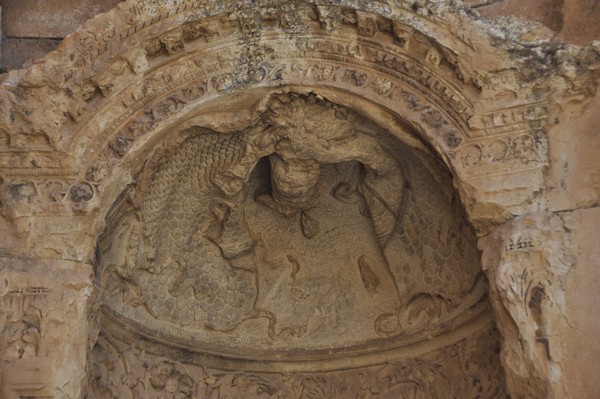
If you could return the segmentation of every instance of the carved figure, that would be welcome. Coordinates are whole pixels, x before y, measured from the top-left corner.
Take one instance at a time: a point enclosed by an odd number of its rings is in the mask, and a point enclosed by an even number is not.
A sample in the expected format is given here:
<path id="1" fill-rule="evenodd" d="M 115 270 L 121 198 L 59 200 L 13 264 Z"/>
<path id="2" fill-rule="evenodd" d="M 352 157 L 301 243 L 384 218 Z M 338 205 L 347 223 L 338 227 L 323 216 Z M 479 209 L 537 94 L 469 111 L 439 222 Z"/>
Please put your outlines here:
<path id="1" fill-rule="evenodd" d="M 311 95 L 277 95 L 255 125 L 237 133 L 218 133 L 198 128 L 187 132 L 188 136 L 178 147 L 159 152 L 147 164 L 134 197 L 135 210 L 122 210 L 112 218 L 118 221 L 111 231 L 116 236 L 103 251 L 108 295 L 120 294 L 124 306 L 144 305 L 155 318 L 181 326 L 193 326 L 224 332 L 236 329 L 246 320 L 260 318 L 267 320 L 267 335 L 272 339 L 309 336 L 329 342 L 332 335 L 345 335 L 350 342 L 381 336 L 394 336 L 434 325 L 474 286 L 477 270 L 477 253 L 465 242 L 469 237 L 464 225 L 456 224 L 455 211 L 440 190 L 431 190 L 437 183 L 429 170 L 412 166 L 424 162 L 371 128 L 361 116 Z M 361 326 L 354 335 L 347 332 L 348 325 Z M 465 271 L 462 262 L 476 265 Z"/>
<path id="2" fill-rule="evenodd" d="M 0 298 L 0 316 L 0 334 L 4 337 L 0 345 L 0 354 L 5 358 L 9 358 L 18 359 L 36 357 L 40 353 L 42 312 L 37 306 L 35 302 L 36 297 L 34 293 L 30 293 L 12 292 L 5 296 Z"/>
<path id="3" fill-rule="evenodd" d="M 254 273 L 250 270 L 231 266 L 229 252 L 210 239 L 215 238 L 227 223 L 230 214 L 235 213 L 243 196 L 243 182 L 248 177 L 234 175 L 238 172 L 248 173 L 238 166 L 246 164 L 248 169 L 261 154 L 249 153 L 241 135 L 220 135 L 212 133 L 194 136 L 185 141 L 174 155 L 167 160 L 156 173 L 140 210 L 143 227 L 143 247 L 145 254 L 136 265 L 135 279 L 147 308 L 155 317 L 166 318 L 176 323 L 186 325 L 198 320 L 210 329 L 225 331 L 233 328 L 245 318 L 256 314 L 253 305 L 257 290 Z"/>

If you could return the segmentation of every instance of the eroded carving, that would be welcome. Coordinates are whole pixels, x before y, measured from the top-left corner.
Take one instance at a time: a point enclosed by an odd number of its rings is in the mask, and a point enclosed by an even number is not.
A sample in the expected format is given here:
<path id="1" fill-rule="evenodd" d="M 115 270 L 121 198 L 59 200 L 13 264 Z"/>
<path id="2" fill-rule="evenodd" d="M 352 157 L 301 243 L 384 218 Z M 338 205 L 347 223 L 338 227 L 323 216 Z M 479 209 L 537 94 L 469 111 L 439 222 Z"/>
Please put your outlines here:
<path id="1" fill-rule="evenodd" d="M 1 297 L 2 313 L 3 317 L 0 321 L 0 335 L 3 339 L 0 345 L 0 359 L 20 359 L 37 357 L 40 351 L 42 322 L 43 314 L 38 303 L 49 290 L 44 287 L 23 287 L 10 291 Z"/>
<path id="2" fill-rule="evenodd" d="M 565 355 L 557 341 L 555 332 L 564 321 L 564 293 L 563 278 L 569 271 L 572 260 L 569 239 L 563 227 L 563 220 L 553 215 L 540 215 L 518 218 L 497 231 L 489 238 L 481 241 L 484 252 L 484 263 L 491 280 L 495 282 L 492 292 L 502 294 L 494 296 L 494 304 L 498 312 L 498 316 L 502 321 L 502 335 L 512 343 L 504 346 L 501 355 L 505 363 L 510 364 L 508 383 L 512 390 L 526 396 L 538 397 L 566 395 L 564 385 L 545 381 L 550 370 L 561 372 L 558 364 Z M 542 243 L 550 243 L 561 250 L 551 254 Z M 529 359 L 525 363 L 520 360 L 519 353 L 525 353 L 524 358 Z M 497 252 L 493 256 L 491 250 L 492 245 L 498 246 Z M 545 226 L 540 229 L 541 222 Z"/>
<path id="3" fill-rule="evenodd" d="M 126 344 L 120 340 L 101 338 L 94 348 L 94 360 L 98 371 L 91 378 L 91 398 L 142 398 L 146 397 L 183 398 L 200 397 L 214 399 L 222 399 L 235 397 L 280 399 L 351 398 L 361 399 L 394 398 L 424 399 L 445 397 L 484 398 L 495 399 L 508 398 L 503 386 L 503 373 L 498 360 L 497 349 L 499 345 L 494 329 L 479 334 L 468 340 L 434 352 L 421 358 L 394 362 L 390 364 L 358 368 L 343 371 L 290 373 L 286 372 L 265 373 L 261 372 L 226 371 L 184 361 L 174 361 L 159 355 L 147 352 L 140 346 Z"/>
<path id="4" fill-rule="evenodd" d="M 299 347 L 331 345 L 338 339 L 350 345 L 382 337 L 406 336 L 434 328 L 443 321 L 456 317 L 461 302 L 474 304 L 481 296 L 477 256 L 469 230 L 442 191 L 431 188 L 444 178 L 434 166 L 424 166 L 414 154 L 359 114 L 314 97 L 291 94 L 276 96 L 255 125 L 237 133 L 226 134 L 191 128 L 178 145 L 156 155 L 147 163 L 130 206 L 124 202 L 112 218 L 110 233 L 103 242 L 102 278 L 107 302 L 121 317 L 164 325 L 171 334 L 180 327 L 185 340 L 203 330 L 212 333 L 217 342 L 226 342 L 229 331 L 258 336 L 257 345 L 283 345 L 291 340 Z M 327 72 L 326 65 L 317 71 Z"/>
<path id="5" fill-rule="evenodd" d="M 556 75 L 525 82 L 515 70 L 532 53 L 557 47 L 533 44 L 512 53 L 498 45 L 497 58 L 491 56 L 493 32 L 451 2 L 414 1 L 289 3 L 281 2 L 207 2 L 164 0 L 121 5 L 117 10 L 96 19 L 69 38 L 49 59 L 4 79 L 0 136 L 2 178 L 2 213 L 21 238 L 31 235 L 22 245 L 10 237 L 2 253 L 61 259 L 89 259 L 109 197 L 133 180 L 133 194 L 110 215 L 102 261 L 104 305 L 143 334 L 158 333 L 192 348 L 202 335 L 212 349 L 285 348 L 331 351 L 376 340 L 390 345 L 459 326 L 458 317 L 477 312 L 472 302 L 483 297 L 470 233 L 453 208 L 461 208 L 445 189 L 426 194 L 436 184 L 443 188 L 447 182 L 437 166 L 424 167 L 426 155 L 394 142 L 351 113 L 332 107 L 359 129 L 351 135 L 309 137 L 297 126 L 285 128 L 306 139 L 304 148 L 273 131 L 289 122 L 274 104 L 234 134 L 192 128 L 180 135 L 179 121 L 194 124 L 203 102 L 224 101 L 244 90 L 313 90 L 333 99 L 349 92 L 360 101 L 392 112 L 436 149 L 450 168 L 467 206 L 480 207 L 471 216 L 486 218 L 487 228 L 505 216 L 544 208 L 553 201 L 545 193 L 568 186 L 568 180 L 546 183 L 556 171 L 546 173 L 548 144 L 564 142 L 547 134 L 556 117 L 545 108 L 549 99 L 578 94 L 583 102 L 596 89 L 590 70 L 598 52 L 589 47 L 583 64 L 573 47 L 540 57 Z M 145 372 L 125 380 L 134 396 L 191 397 L 194 390 L 225 398 L 230 387 L 240 387 L 238 396 L 289 396 L 261 376 L 222 373 L 191 389 L 184 367 L 167 358 L 147 361 Z M 556 309 L 551 286 L 536 276 L 524 275 L 517 308 L 534 328 L 535 353 L 551 361 L 559 358 L 548 319 Z M 428 396 L 420 379 L 390 368 L 380 380 L 365 382 L 363 396 Z M 298 397 L 344 397 L 346 378 L 324 380 L 322 376 L 301 376 L 291 382 Z M 35 317 L 28 313 L 16 330 L 14 324 L 4 331 L 26 361 L 35 346 Z M 165 195 L 174 205 L 200 192 L 197 202 L 170 210 L 160 205 L 157 230 L 148 231 L 150 196 Z M 241 155 L 222 164 L 191 165 L 186 157 L 200 148 L 212 163 L 222 147 L 226 158 L 242 148 Z M 176 181 L 189 166 L 192 173 L 207 172 L 201 189 L 184 191 Z M 493 395 L 473 381 L 468 389 L 453 391 L 457 397 Z M 193 259 L 197 242 L 209 247 L 215 261 Z M 506 252 L 531 250 L 531 241 L 517 239 L 506 244 Z M 177 140 L 155 149 L 157 154 L 137 176 L 154 144 L 176 135 Z M 533 253 L 507 255 L 508 263 L 530 264 Z M 308 116 L 324 103 L 304 98 Z M 381 159 L 391 159 L 391 169 L 373 167 Z M 497 180 L 479 186 L 472 180 L 499 176 Z M 90 237 L 73 240 L 84 225 Z M 160 189 L 159 172 L 171 168 Z M 359 242 L 348 250 L 338 241 Z M 553 209 L 571 209 L 574 205 L 566 202 Z M 512 172 L 513 181 L 497 183 Z M 238 286 L 229 273 L 242 276 Z M 324 126 L 334 119 L 321 114 Z M 565 116 L 575 115 L 570 102 Z M 291 303 L 296 314 L 285 316 Z M 481 53 L 483 63 L 471 63 Z M 585 195 L 586 206 L 596 203 Z M 348 150 L 363 145 L 364 152 Z"/>

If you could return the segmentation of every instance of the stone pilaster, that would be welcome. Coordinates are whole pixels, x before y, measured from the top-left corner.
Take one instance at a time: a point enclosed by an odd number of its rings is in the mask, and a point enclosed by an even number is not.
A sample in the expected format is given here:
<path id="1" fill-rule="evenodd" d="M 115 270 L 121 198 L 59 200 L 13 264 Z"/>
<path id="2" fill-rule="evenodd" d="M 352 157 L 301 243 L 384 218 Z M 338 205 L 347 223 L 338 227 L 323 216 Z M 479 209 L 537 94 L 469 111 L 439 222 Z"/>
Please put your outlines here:
<path id="1" fill-rule="evenodd" d="M 77 398 L 82 397 L 82 386 L 85 376 L 86 347 L 89 333 L 88 328 L 87 308 L 92 289 L 91 266 L 85 263 L 63 260 L 0 258 L 0 376 L 1 397 L 8 399 L 28 397 Z"/>

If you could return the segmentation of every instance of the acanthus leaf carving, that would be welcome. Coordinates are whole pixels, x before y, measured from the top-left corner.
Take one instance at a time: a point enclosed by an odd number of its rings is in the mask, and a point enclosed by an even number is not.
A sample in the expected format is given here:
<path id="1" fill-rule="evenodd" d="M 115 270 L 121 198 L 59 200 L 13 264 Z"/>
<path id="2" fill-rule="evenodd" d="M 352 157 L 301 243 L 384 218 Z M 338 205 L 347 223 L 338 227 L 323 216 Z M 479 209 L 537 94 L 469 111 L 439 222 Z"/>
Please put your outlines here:
<path id="1" fill-rule="evenodd" d="M 99 398 L 117 397 L 134 399 L 155 396 L 170 398 L 191 398 L 197 395 L 213 399 L 223 399 L 233 397 L 283 399 L 313 399 L 320 398 L 337 399 L 352 397 L 360 399 L 397 398 L 425 399 L 444 397 L 478 397 L 494 399 L 508 398 L 503 389 L 502 373 L 496 352 L 498 342 L 492 329 L 479 334 L 468 340 L 439 350 L 419 359 L 412 359 L 374 366 L 327 372 L 314 371 L 297 373 L 275 372 L 229 371 L 188 362 L 180 362 L 144 351 L 143 345 L 131 346 L 113 338 L 101 337 L 95 347 L 93 357 L 96 371 L 90 376 L 91 394 Z"/>

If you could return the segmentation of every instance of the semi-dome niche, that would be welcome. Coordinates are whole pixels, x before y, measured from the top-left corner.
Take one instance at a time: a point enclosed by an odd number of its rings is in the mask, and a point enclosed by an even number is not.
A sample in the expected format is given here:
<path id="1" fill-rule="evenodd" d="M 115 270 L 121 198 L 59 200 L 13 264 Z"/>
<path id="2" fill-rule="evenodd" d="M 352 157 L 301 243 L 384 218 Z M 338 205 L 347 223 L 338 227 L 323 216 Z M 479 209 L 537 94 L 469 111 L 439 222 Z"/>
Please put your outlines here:
<path id="1" fill-rule="evenodd" d="M 451 177 L 443 163 L 407 127 L 399 124 L 393 133 L 351 107 L 336 104 L 315 93 L 278 92 L 265 95 L 250 122 L 229 132 L 185 122 L 152 151 L 137 174 L 134 184 L 125 189 L 107 216 L 107 227 L 100 239 L 96 274 L 101 290 L 100 336 L 91 354 L 90 390 L 96 397 L 146 397 L 171 391 L 181 397 L 276 397 L 280 398 L 413 397 L 505 397 L 503 376 L 497 355 L 498 344 L 474 235 L 451 184 Z"/>

